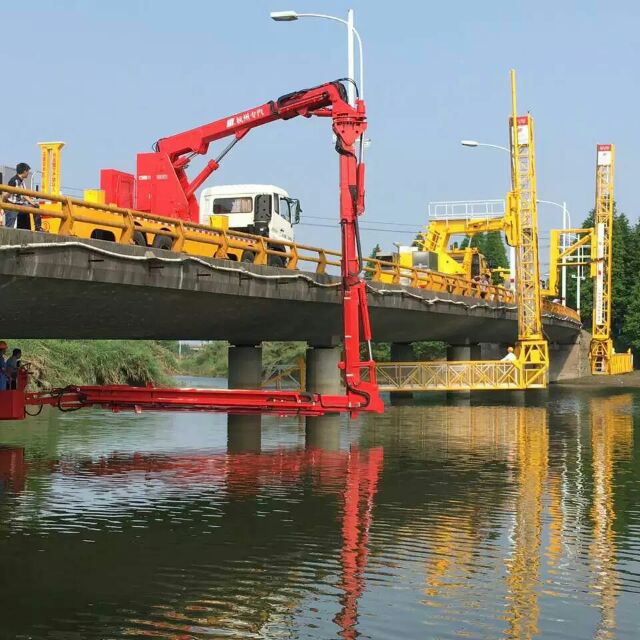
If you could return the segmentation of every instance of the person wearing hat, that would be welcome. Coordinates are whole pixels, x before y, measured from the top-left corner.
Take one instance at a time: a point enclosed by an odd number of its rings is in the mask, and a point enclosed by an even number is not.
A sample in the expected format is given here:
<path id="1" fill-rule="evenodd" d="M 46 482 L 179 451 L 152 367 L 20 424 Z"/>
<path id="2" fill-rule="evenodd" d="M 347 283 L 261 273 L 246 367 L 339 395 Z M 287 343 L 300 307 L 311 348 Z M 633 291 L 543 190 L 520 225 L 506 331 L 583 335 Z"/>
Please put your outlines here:
<path id="1" fill-rule="evenodd" d="M 5 354 L 7 350 L 8 346 L 5 341 L 0 341 L 0 391 L 7 390 L 8 379 L 6 375 L 6 367 Z"/>
<path id="2" fill-rule="evenodd" d="M 517 360 L 517 357 L 514 351 L 514 347 L 509 346 L 507 350 L 507 354 L 501 359 L 501 361 L 512 362 Z"/>

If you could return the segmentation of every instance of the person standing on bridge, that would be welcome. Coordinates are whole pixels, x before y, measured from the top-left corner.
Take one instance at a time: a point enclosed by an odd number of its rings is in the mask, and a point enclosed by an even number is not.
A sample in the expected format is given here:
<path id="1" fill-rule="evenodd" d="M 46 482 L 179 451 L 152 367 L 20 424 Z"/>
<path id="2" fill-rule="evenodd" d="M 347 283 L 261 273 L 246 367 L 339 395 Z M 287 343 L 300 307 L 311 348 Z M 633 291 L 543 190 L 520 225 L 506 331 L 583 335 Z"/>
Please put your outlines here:
<path id="1" fill-rule="evenodd" d="M 16 211 L 5 210 L 5 227 L 14 228 L 30 229 L 30 214 Z M 8 186 L 23 189 L 25 188 L 25 180 L 29 175 L 31 168 L 27 163 L 22 162 L 17 164 L 16 169 L 16 174 L 8 181 Z M 37 201 L 33 198 L 19 194 L 5 194 L 4 198 L 7 202 L 22 206 L 37 206 Z M 35 231 L 41 231 L 41 219 L 39 215 L 35 215 Z"/>
<path id="2" fill-rule="evenodd" d="M 509 346 L 507 350 L 507 354 L 501 359 L 501 361 L 506 362 L 513 362 L 517 360 L 517 357 L 514 351 L 514 347 Z"/>

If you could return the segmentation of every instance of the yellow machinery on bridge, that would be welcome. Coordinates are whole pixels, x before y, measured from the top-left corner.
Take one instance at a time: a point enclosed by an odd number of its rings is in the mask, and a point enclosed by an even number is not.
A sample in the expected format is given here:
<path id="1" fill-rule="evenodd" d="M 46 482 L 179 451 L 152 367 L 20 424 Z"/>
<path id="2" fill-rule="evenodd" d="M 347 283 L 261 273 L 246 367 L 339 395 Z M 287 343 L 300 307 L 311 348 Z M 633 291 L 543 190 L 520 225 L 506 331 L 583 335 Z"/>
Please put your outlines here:
<path id="1" fill-rule="evenodd" d="M 518 319 L 518 336 L 514 360 L 486 360 L 478 361 L 377 363 L 378 380 L 381 389 L 389 391 L 430 391 L 439 390 L 454 391 L 544 388 L 548 385 L 549 358 L 547 341 L 542 332 L 542 307 L 539 264 L 534 133 L 533 119 L 530 114 L 517 116 L 515 71 L 511 69 L 512 113 L 510 124 L 512 190 L 507 196 L 506 218 L 481 222 L 481 230 L 504 230 L 509 245 L 516 247 L 516 296 Z M 446 226 L 432 235 L 429 241 L 433 247 L 439 246 L 446 235 Z"/>

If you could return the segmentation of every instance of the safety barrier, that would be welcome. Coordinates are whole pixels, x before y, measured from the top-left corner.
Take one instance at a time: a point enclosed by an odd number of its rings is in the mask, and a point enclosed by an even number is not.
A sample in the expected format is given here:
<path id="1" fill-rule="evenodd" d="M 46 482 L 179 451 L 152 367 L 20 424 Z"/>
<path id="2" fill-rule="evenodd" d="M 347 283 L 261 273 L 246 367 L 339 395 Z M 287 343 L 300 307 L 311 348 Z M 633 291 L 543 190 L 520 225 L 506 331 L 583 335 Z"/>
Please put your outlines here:
<path id="1" fill-rule="evenodd" d="M 43 230 L 65 236 L 92 238 L 95 232 L 109 232 L 115 241 L 122 244 L 153 244 L 158 238 L 167 240 L 163 248 L 203 257 L 246 261 L 254 264 L 278 266 L 291 270 L 298 270 L 302 264 L 319 274 L 339 271 L 341 255 L 338 251 L 280 240 L 272 241 L 265 237 L 203 225 L 173 218 L 142 213 L 137 211 L 78 199 L 0 185 L 0 195 L 4 199 L 11 194 L 18 194 L 34 198 L 44 204 L 39 208 L 5 202 L 1 205 L 4 209 L 43 216 Z M 365 258 L 363 266 L 366 278 L 373 282 L 392 284 L 469 297 L 491 302 L 515 304 L 513 292 L 503 287 L 480 283 L 458 276 L 445 274 L 418 267 L 407 267 L 374 258 Z M 578 312 L 563 306 L 544 301 L 543 310 L 550 314 L 580 322 Z"/>
<path id="2" fill-rule="evenodd" d="M 627 351 L 629 352 L 612 354 L 610 361 L 610 374 L 614 375 L 619 374 L 629 373 L 633 371 L 633 356 L 631 350 Z"/>
<path id="3" fill-rule="evenodd" d="M 488 361 L 455 361 L 409 362 L 377 363 L 376 368 L 377 380 L 381 391 L 397 392 L 444 391 L 499 390 L 520 389 L 524 388 L 522 365 L 516 361 Z"/>

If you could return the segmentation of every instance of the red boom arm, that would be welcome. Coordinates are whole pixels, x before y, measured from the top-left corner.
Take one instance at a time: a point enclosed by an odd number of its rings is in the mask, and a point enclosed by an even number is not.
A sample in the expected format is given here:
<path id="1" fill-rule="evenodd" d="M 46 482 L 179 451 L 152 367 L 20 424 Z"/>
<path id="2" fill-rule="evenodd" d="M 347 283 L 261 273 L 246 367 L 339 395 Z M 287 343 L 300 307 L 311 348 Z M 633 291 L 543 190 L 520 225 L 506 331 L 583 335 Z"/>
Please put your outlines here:
<path id="1" fill-rule="evenodd" d="M 189 184 L 184 170 L 192 154 L 205 154 L 211 141 L 234 135 L 234 143 L 255 127 L 280 119 L 315 115 L 331 118 L 340 160 L 340 217 L 342 248 L 341 268 L 343 307 L 343 358 L 340 363 L 346 388 L 345 395 L 334 396 L 292 391 L 142 388 L 122 386 L 76 387 L 36 393 L 25 393 L 26 375 L 21 375 L 16 391 L 0 391 L 0 419 L 23 419 L 25 405 L 54 405 L 67 410 L 96 405 L 118 410 L 127 409 L 218 411 L 233 413 L 263 413 L 321 415 L 329 413 L 368 411 L 382 412 L 383 406 L 376 383 L 375 364 L 371 358 L 363 362 L 360 358 L 361 327 L 364 340 L 369 343 L 371 339 L 365 284 L 360 275 L 361 268 L 357 232 L 357 217 L 364 212 L 364 166 L 357 162 L 354 144 L 366 131 L 365 103 L 357 99 L 355 108 L 346 103 L 345 89 L 338 81 L 286 95 L 275 101 L 158 142 L 156 153 L 139 155 L 138 198 L 141 193 L 141 184 L 146 183 L 151 202 L 164 189 L 171 194 L 179 212 L 187 213 L 195 202 L 194 191 L 218 165 L 218 160 L 211 161 L 193 182 Z M 142 173 L 140 167 L 146 168 L 157 173 Z M 363 381 L 362 369 L 369 373 Z M 168 213 L 153 208 L 154 213 Z"/>

